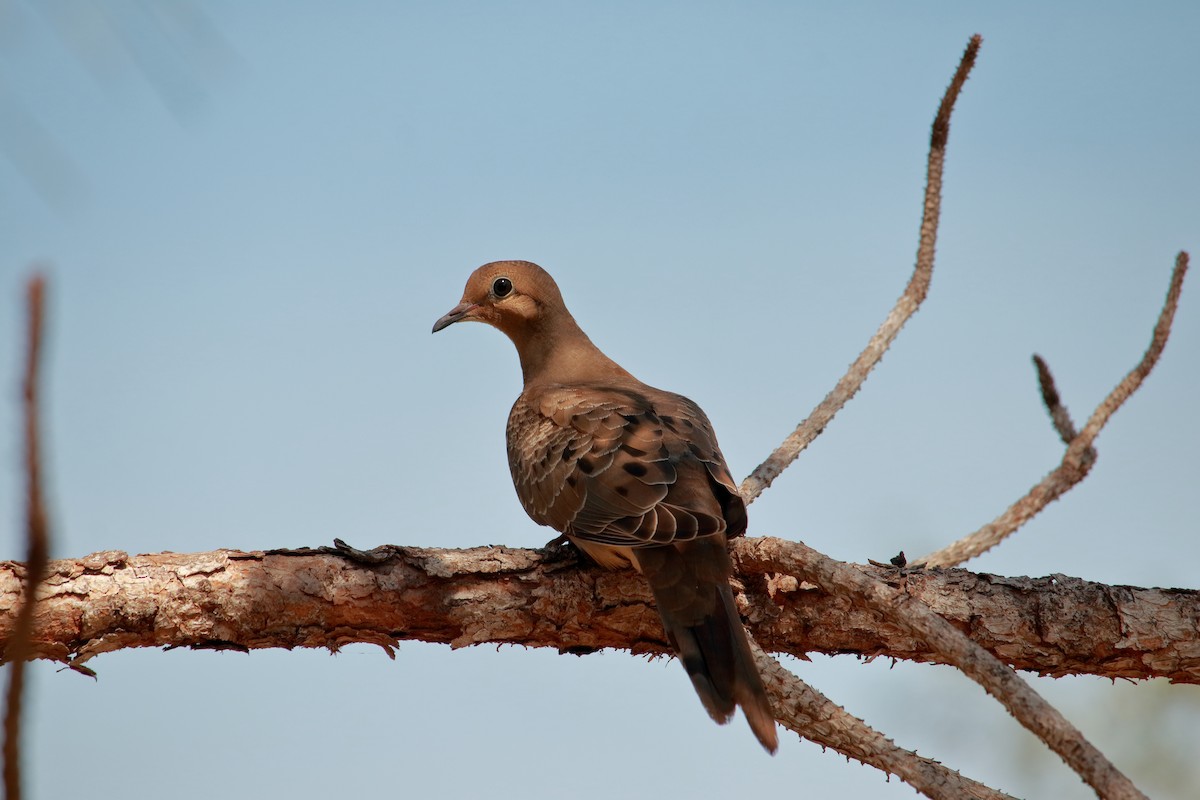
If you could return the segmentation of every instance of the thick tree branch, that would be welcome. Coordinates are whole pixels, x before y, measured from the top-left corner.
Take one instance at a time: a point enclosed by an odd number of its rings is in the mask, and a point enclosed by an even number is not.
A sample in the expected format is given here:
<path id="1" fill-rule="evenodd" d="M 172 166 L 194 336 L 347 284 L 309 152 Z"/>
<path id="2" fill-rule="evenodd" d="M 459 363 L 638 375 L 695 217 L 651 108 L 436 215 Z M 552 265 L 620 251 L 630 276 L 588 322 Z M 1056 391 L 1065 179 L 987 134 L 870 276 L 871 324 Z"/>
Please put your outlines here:
<path id="1" fill-rule="evenodd" d="M 1103 798 L 1144 798 L 1143 794 L 1057 710 L 1043 699 L 1011 669 L 994 656 L 968 639 L 952 625 L 918 601 L 851 566 L 829 558 L 801 544 L 775 539 L 762 539 L 757 548 L 775 564 L 782 564 L 788 574 L 831 588 L 848 589 L 873 609 L 905 626 L 915 636 L 923 640 L 1005 706 L 1014 717 L 1056 753 Z"/>
<path id="2" fill-rule="evenodd" d="M 272 555 L 231 551 L 130 556 L 117 550 L 53 563 L 39 594 L 33 641 L 34 655 L 81 667 L 96 654 L 129 647 L 337 647 L 354 642 L 378 643 L 391 651 L 402 639 L 452 644 L 509 643 L 583 653 L 609 647 L 654 654 L 669 653 L 649 592 L 636 574 L 578 566 L 573 559 L 546 559 L 541 551 L 495 547 L 453 550 L 390 547 L 392 556 L 369 568 L 335 555 Z M 1059 575 L 1043 578 L 1013 578 L 952 570 L 910 572 L 861 567 L 867 573 L 930 607 L 969 637 L 1013 667 L 1046 675 L 1092 674 L 1112 678 L 1167 678 L 1175 682 L 1200 684 L 1200 591 L 1106 586 Z M 733 545 L 747 589 L 739 599 L 756 639 L 769 651 L 797 655 L 818 652 L 946 663 L 945 659 L 893 619 L 883 619 L 850 593 L 806 588 L 764 549 L 766 540 L 744 538 Z M 0 641 L 11 636 L 24 566 L 8 561 L 0 565 L 0 621 Z"/>
<path id="3" fill-rule="evenodd" d="M 169 553 L 131 557 L 116 550 L 53 563 L 38 604 L 35 655 L 59 660 L 91 675 L 84 662 L 98 654 L 127 647 L 155 646 L 245 650 L 270 647 L 339 647 L 356 641 L 380 645 L 392 656 L 401 639 L 448 643 L 455 647 L 483 643 L 505 643 L 558 648 L 561 652 L 585 653 L 609 646 L 657 656 L 670 653 L 644 581 L 631 572 L 611 572 L 578 565 L 574 558 L 546 557 L 543 552 L 493 547 L 468 550 L 442 550 L 388 546 L 368 555 L 342 547 L 354 560 L 325 552 L 277 554 L 222 551 L 185 555 Z M 898 776 L 933 798 L 977 797 L 991 800 L 1006 797 L 933 761 L 900 748 L 762 654 L 769 689 L 781 723 L 814 742 Z M 773 590 L 780 605 L 758 592 L 751 607 L 765 606 L 780 631 L 791 632 L 817 625 L 816 617 L 801 618 L 811 604 L 777 585 Z M 0 602 L 19 589 L 21 564 L 0 564 Z M 0 638 L 12 632 L 12 616 L 0 613 Z M 765 585 L 765 574 L 752 574 L 749 581 Z M 805 648 L 786 644 L 778 649 L 802 653 Z M 815 608 L 829 607 L 827 595 Z"/>

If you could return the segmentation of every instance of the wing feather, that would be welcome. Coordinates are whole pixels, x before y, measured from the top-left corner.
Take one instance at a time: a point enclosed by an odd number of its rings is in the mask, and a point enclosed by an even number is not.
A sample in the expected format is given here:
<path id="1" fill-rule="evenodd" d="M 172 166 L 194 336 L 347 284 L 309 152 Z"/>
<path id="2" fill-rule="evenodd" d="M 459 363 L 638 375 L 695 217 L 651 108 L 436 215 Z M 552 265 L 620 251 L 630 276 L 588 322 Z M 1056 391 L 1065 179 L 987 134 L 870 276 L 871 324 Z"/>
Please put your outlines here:
<path id="1" fill-rule="evenodd" d="M 535 521 L 582 540 L 617 547 L 637 547 L 668 544 L 721 533 L 738 536 L 745 528 L 745 510 L 704 412 L 686 398 L 639 385 L 635 387 L 558 386 L 528 388 L 514 404 L 508 423 L 509 460 L 515 487 L 523 506 Z"/>

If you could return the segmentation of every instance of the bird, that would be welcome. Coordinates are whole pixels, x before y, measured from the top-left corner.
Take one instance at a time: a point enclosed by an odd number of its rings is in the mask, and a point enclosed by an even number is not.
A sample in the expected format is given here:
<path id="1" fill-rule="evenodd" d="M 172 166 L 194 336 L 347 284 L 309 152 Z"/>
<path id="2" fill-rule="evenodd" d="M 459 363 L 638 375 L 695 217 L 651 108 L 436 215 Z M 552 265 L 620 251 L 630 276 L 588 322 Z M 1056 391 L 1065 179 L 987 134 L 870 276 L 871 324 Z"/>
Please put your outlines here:
<path id="1" fill-rule="evenodd" d="M 576 323 L 550 273 L 530 261 L 495 261 L 477 268 L 468 278 L 461 302 L 434 323 L 433 334 L 461 321 L 483 322 L 504 332 L 517 348 L 524 386 L 511 409 L 507 425 L 508 458 L 514 486 L 524 510 L 537 523 L 551 527 L 603 568 L 633 567 L 647 579 L 666 634 L 707 712 L 717 723 L 726 724 L 739 706 L 759 742 L 772 755 L 778 747 L 775 719 L 730 590 L 732 567 L 726 541 L 747 531 L 746 507 L 720 450 L 711 423 L 699 406 L 688 398 L 644 384 L 602 352 Z"/>

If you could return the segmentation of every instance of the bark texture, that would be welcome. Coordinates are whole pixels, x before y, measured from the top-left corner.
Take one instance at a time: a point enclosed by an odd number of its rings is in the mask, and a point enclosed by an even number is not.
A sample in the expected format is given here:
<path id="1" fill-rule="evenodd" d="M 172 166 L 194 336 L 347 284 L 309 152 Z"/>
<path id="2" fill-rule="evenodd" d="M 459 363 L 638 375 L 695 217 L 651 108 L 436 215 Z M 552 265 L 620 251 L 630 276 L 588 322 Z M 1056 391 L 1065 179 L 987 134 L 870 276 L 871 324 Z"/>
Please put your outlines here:
<path id="1" fill-rule="evenodd" d="M 580 564 L 568 553 L 548 556 L 542 551 L 493 547 L 452 550 L 388 546 L 379 564 L 362 564 L 335 554 L 312 552 L 271 553 L 224 550 L 202 553 L 137 555 L 113 550 L 51 563 L 35 612 L 33 654 L 79 667 L 98 654 L 127 647 L 180 646 L 241 649 L 311 647 L 335 649 L 355 641 L 381 645 L 390 655 L 402 639 L 446 643 L 454 647 L 485 643 L 519 644 L 579 653 L 614 647 L 651 655 L 670 652 L 644 582 L 631 572 L 611 572 Z M 1113 678 L 1164 677 L 1179 683 L 1200 683 L 1200 593 L 1189 590 L 1108 586 L 1059 575 L 1040 578 L 995 576 L 956 569 L 916 571 L 861 567 L 936 611 L 1008 665 L 1045 675 L 1090 674 Z M 774 569 L 760 540 L 745 538 L 732 546 L 746 587 L 737 600 L 758 642 L 768 651 L 801 655 L 812 651 L 937 662 L 929 648 L 860 603 L 816 589 Z M 3 561 L 0 572 L 0 645 L 10 637 L 20 599 L 22 564 Z"/>

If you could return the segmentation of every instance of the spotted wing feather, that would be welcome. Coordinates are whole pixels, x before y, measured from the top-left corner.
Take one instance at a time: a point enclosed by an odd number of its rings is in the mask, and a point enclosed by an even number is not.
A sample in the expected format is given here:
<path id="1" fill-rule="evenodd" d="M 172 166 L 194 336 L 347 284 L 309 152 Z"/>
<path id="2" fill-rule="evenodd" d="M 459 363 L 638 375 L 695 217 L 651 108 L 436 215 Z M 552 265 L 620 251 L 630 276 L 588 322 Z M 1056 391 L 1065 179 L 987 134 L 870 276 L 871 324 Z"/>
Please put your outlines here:
<path id="1" fill-rule="evenodd" d="M 638 547 L 684 541 L 720 533 L 736 536 L 745 530 L 745 513 L 706 416 L 689 400 L 666 392 L 612 388 L 557 386 L 524 392 L 511 410 L 508 428 L 509 462 L 517 492 L 526 510 L 536 521 L 586 541 L 618 547 Z"/>

